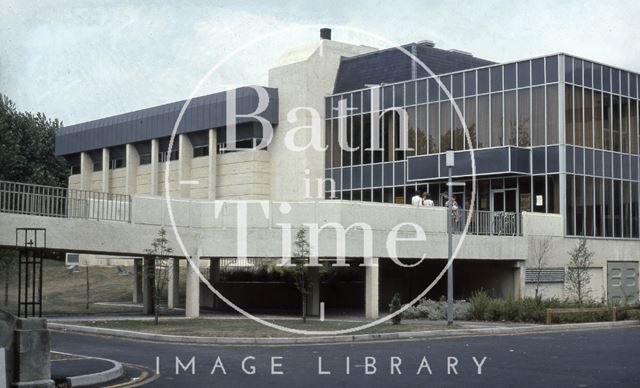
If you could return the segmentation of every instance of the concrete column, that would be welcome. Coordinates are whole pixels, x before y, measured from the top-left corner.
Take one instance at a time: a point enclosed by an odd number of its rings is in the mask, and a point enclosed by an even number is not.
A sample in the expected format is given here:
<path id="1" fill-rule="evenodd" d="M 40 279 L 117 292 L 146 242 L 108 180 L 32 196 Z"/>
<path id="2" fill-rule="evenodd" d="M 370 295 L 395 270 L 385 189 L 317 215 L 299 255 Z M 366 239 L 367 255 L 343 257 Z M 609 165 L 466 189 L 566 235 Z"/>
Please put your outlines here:
<path id="1" fill-rule="evenodd" d="M 513 299 L 522 299 L 525 295 L 525 261 L 517 261 L 514 266 L 513 281 L 514 286 L 513 293 Z"/>
<path id="2" fill-rule="evenodd" d="M 378 319 L 379 297 L 379 273 L 378 258 L 371 258 L 371 265 L 365 266 L 365 314 L 368 319 Z"/>
<path id="3" fill-rule="evenodd" d="M 179 261 L 176 257 L 168 261 L 168 297 L 167 301 L 168 305 L 168 308 L 173 309 L 179 307 Z"/>
<path id="4" fill-rule="evenodd" d="M 159 160 L 158 162 L 159 154 L 159 139 L 151 139 L 151 153 L 150 176 L 150 195 L 159 195 Z"/>
<path id="5" fill-rule="evenodd" d="M 134 259 L 133 261 L 132 286 L 133 290 L 132 295 L 132 302 L 137 304 L 138 303 L 142 303 L 143 299 L 143 276 L 142 259 Z"/>
<path id="6" fill-rule="evenodd" d="M 80 185 L 80 190 L 91 190 L 91 179 L 93 171 L 93 162 L 88 152 L 81 152 L 80 159 L 81 180 Z"/>
<path id="7" fill-rule="evenodd" d="M 191 162 L 193 158 L 193 148 L 190 140 L 188 134 L 179 134 L 179 162 L 178 171 L 179 179 L 179 190 L 181 198 L 189 198 L 191 191 L 191 184 L 180 184 L 181 182 L 190 180 L 191 174 Z"/>
<path id="8" fill-rule="evenodd" d="M 195 318 L 199 317 L 200 303 L 200 284 L 198 274 L 191 264 L 187 264 L 186 294 L 185 309 L 185 316 L 188 318 Z M 201 250 L 198 248 L 196 255 L 191 257 L 191 261 L 194 267 L 199 269 Z"/>
<path id="9" fill-rule="evenodd" d="M 215 288 L 220 279 L 220 258 L 210 258 L 209 277 L 209 281 Z M 219 307 L 219 301 L 216 295 L 212 293 L 212 301 L 213 299 L 212 307 L 215 309 Z"/>
<path id="10" fill-rule="evenodd" d="M 110 157 L 110 153 L 108 148 L 103 148 L 102 151 L 102 192 L 110 192 L 110 170 L 109 165 Z"/>
<path id="11" fill-rule="evenodd" d="M 309 292 L 307 296 L 307 311 L 309 315 L 314 316 L 320 316 L 320 274 L 319 267 L 309 267 L 308 270 Z"/>
<path id="12" fill-rule="evenodd" d="M 126 174 L 125 189 L 126 194 L 131 195 L 136 194 L 137 178 L 137 171 L 140 161 L 139 154 L 134 144 L 126 144 Z"/>
<path id="13" fill-rule="evenodd" d="M 216 199 L 217 175 L 217 129 L 209 129 L 209 157 L 208 185 L 209 189 L 208 198 L 212 200 Z"/>
<path id="14" fill-rule="evenodd" d="M 153 315 L 155 311 L 155 259 L 146 257 L 143 261 L 143 313 L 147 315 Z"/>

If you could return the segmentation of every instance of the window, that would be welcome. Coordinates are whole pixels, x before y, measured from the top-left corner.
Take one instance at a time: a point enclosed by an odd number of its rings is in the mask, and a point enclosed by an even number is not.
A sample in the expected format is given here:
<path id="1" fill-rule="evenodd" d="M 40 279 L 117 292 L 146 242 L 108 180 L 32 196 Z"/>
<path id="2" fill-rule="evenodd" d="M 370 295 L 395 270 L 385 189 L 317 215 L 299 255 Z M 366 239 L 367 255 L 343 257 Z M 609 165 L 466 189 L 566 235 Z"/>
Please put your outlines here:
<path id="1" fill-rule="evenodd" d="M 163 151 L 159 152 L 159 159 L 158 157 L 159 162 L 165 162 L 169 161 L 178 160 L 179 159 L 179 155 L 178 150 L 172 150 L 171 152 L 165 151 Z"/>
<path id="2" fill-rule="evenodd" d="M 597 149 L 602 149 L 602 139 L 603 135 L 602 120 L 602 93 L 597 91 L 593 93 L 594 100 L 593 104 L 594 124 L 594 147 Z"/>
<path id="3" fill-rule="evenodd" d="M 490 74 L 491 78 L 491 90 L 492 92 L 501 91 L 502 89 L 502 66 L 498 66 L 496 67 L 491 68 Z"/>
<path id="4" fill-rule="evenodd" d="M 491 95 L 491 147 L 503 146 L 503 120 L 502 93 L 495 93 Z"/>
<path id="5" fill-rule="evenodd" d="M 417 142 L 417 151 L 418 155 L 423 155 L 429 152 L 428 148 L 427 127 L 427 105 L 419 105 L 417 108 L 417 128 L 416 132 Z"/>
<path id="6" fill-rule="evenodd" d="M 588 176 L 584 178 L 585 180 L 585 236 L 594 236 L 594 226 L 593 222 L 594 220 L 593 216 L 594 208 L 593 203 L 594 199 L 594 195 L 593 178 Z"/>
<path id="7" fill-rule="evenodd" d="M 546 127 L 547 144 L 558 144 L 558 119 L 559 121 L 558 112 L 558 89 L 556 85 L 549 85 L 546 90 L 547 96 L 546 104 L 547 104 L 546 112 L 547 118 L 547 129 Z"/>
<path id="8" fill-rule="evenodd" d="M 325 168 L 332 168 L 332 139 L 331 120 L 325 120 L 325 146 L 327 147 L 325 151 Z"/>
<path id="9" fill-rule="evenodd" d="M 508 64 L 504 66 L 504 88 L 505 90 L 512 89 L 516 88 L 517 84 L 516 83 L 516 64 L 512 63 L 513 64 Z"/>
<path id="10" fill-rule="evenodd" d="M 593 92 L 589 89 L 584 89 L 584 113 L 584 145 L 587 147 L 593 147 L 593 103 L 592 98 Z"/>
<path id="11" fill-rule="evenodd" d="M 566 204 L 566 220 L 565 218 L 566 234 L 569 235 L 575 235 L 574 218 L 574 212 L 573 187 L 573 175 L 566 174 L 566 199 L 565 197 Z"/>
<path id="12" fill-rule="evenodd" d="M 575 175 L 574 192 L 575 190 L 575 202 L 574 206 L 575 210 L 575 234 L 581 236 L 585 235 L 584 234 L 584 186 L 583 182 L 585 177 L 579 175 Z"/>
<path id="13" fill-rule="evenodd" d="M 71 165 L 70 168 L 70 174 L 72 175 L 79 174 L 81 172 L 80 169 L 80 165 Z"/>
<path id="14" fill-rule="evenodd" d="M 595 236 L 600 237 L 604 237 L 604 233 L 603 226 L 604 221 L 603 217 L 604 211 L 603 183 L 602 178 L 594 178 L 595 197 L 595 201 L 594 230 Z"/>
<path id="15" fill-rule="evenodd" d="M 440 152 L 439 121 L 439 107 L 437 103 L 431 103 L 428 107 L 428 142 L 429 152 L 431 154 Z"/>
<path id="16" fill-rule="evenodd" d="M 100 161 L 98 162 L 94 162 L 93 166 L 93 170 L 94 172 L 98 171 L 102 171 L 102 162 Z"/>
<path id="17" fill-rule="evenodd" d="M 453 122 L 453 150 L 464 150 L 464 141 L 465 137 L 464 134 L 464 130 L 460 116 L 455 109 L 452 110 Z M 457 105 L 460 110 L 461 115 L 464 115 L 464 104 L 462 99 L 460 99 L 455 101 Z"/>
<path id="18" fill-rule="evenodd" d="M 126 163 L 125 159 L 111 159 L 109 164 L 109 168 L 111 169 L 115 169 L 122 168 L 126 167 Z"/>
<path id="19" fill-rule="evenodd" d="M 557 55 L 552 57 L 547 57 L 546 60 L 546 82 L 549 83 L 557 82 L 558 80 L 558 59 Z"/>
<path id="20" fill-rule="evenodd" d="M 531 61 L 531 67 L 532 85 L 539 85 L 544 84 L 545 80 L 544 74 L 545 72 L 544 58 L 536 59 Z"/>
<path id="21" fill-rule="evenodd" d="M 630 152 L 637 155 L 638 153 L 638 104 L 637 100 L 632 100 L 630 106 Z"/>
<path id="22" fill-rule="evenodd" d="M 575 114 L 574 119 L 574 144 L 578 146 L 583 146 L 583 111 L 582 88 L 578 87 L 574 87 L 574 110 Z"/>
<path id="23" fill-rule="evenodd" d="M 490 124 L 489 119 L 490 115 L 489 100 L 489 95 L 478 96 L 478 106 L 477 110 L 478 120 L 478 130 L 477 134 L 478 148 L 482 148 L 489 147 L 490 143 Z"/>
<path id="24" fill-rule="evenodd" d="M 332 161 L 331 166 L 335 168 L 336 167 L 340 167 L 341 159 L 341 152 L 339 144 L 338 125 L 338 119 L 331 119 L 331 147 L 330 145 L 331 152 L 331 159 Z"/>
<path id="25" fill-rule="evenodd" d="M 440 103 L 440 148 L 441 152 L 445 151 L 452 148 L 451 139 L 452 135 L 451 128 L 451 102 L 445 101 Z"/>
<path id="26" fill-rule="evenodd" d="M 352 142 L 351 147 L 358 149 L 352 152 L 353 165 L 360 165 L 362 162 L 362 127 L 361 129 L 362 121 L 361 115 L 353 115 Z M 414 122 L 415 114 L 414 115 L 415 108 L 408 108 L 409 120 L 408 125 L 409 131 L 407 148 L 415 148 L 415 126 Z M 412 154 L 414 151 L 406 151 Z"/>
<path id="27" fill-rule="evenodd" d="M 478 81 L 477 79 L 478 88 L 478 94 L 488 93 L 489 89 L 489 71 L 486 67 L 485 69 L 479 69 L 477 72 Z"/>
<path id="28" fill-rule="evenodd" d="M 523 61 L 525 62 L 520 62 L 517 64 L 518 74 L 518 87 L 526 87 L 530 85 L 530 65 L 528 61 Z"/>
<path id="29" fill-rule="evenodd" d="M 517 145 L 517 102 L 516 91 L 510 91 L 504 93 L 504 106 L 505 110 L 504 114 L 505 118 L 504 120 L 505 130 L 506 139 L 505 144 L 510 145 Z"/>
<path id="30" fill-rule="evenodd" d="M 630 108 L 629 110 L 630 103 L 628 98 L 622 97 L 621 110 L 621 115 L 622 119 L 621 126 L 621 138 L 622 136 L 621 145 L 621 151 L 624 153 L 629 153 L 629 141 L 630 143 L 629 134 Z"/>
<path id="31" fill-rule="evenodd" d="M 201 146 L 193 147 L 193 157 L 195 158 L 199 157 L 208 156 L 209 154 L 209 149 L 208 145 L 204 145 L 206 146 Z"/>
<path id="32" fill-rule="evenodd" d="M 611 104 L 611 96 L 604 92 L 602 105 L 603 105 L 602 117 L 603 125 L 603 146 L 605 150 L 612 150 L 611 137 L 611 111 L 612 113 Z"/>
<path id="33" fill-rule="evenodd" d="M 573 131 L 574 126 L 573 123 L 574 110 L 573 103 L 573 87 L 567 85 L 565 88 L 565 144 L 574 144 Z"/>
<path id="34" fill-rule="evenodd" d="M 519 89 L 518 92 L 518 145 L 522 147 L 529 146 L 531 141 L 530 136 L 531 117 L 530 114 L 530 89 Z"/>
<path id="35" fill-rule="evenodd" d="M 620 109 L 621 104 L 619 96 L 614 95 L 612 98 L 612 142 L 614 151 L 621 151 L 621 132 Z"/>
<path id="36" fill-rule="evenodd" d="M 477 148 L 477 143 L 476 110 L 476 97 L 471 97 L 466 99 L 465 104 L 465 119 L 469 136 L 471 140 L 471 145 L 469 145 L 467 141 L 466 136 L 464 141 L 465 145 L 465 149 L 469 149 L 470 147 Z"/>
<path id="37" fill-rule="evenodd" d="M 534 146 L 544 145 L 545 141 L 545 88 L 542 86 L 532 88 L 532 140 L 531 145 Z"/>
<path id="38" fill-rule="evenodd" d="M 146 165 L 151 163 L 151 155 L 150 153 L 146 153 L 144 154 L 140 154 L 139 157 L 140 161 L 140 165 Z"/>
<path id="39" fill-rule="evenodd" d="M 465 95 L 468 96 L 475 95 L 476 93 L 476 75 L 474 71 L 470 71 L 465 73 Z"/>

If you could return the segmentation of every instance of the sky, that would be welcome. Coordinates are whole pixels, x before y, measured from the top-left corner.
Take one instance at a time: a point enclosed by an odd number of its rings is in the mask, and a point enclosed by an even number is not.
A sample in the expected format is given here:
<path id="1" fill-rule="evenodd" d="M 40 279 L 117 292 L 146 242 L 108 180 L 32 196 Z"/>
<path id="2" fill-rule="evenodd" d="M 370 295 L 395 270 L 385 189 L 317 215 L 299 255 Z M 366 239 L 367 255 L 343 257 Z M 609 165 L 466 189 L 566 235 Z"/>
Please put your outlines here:
<path id="1" fill-rule="evenodd" d="M 247 1 L 46 1 L 0 0 L 0 92 L 13 100 L 19 110 L 41 112 L 68 125 L 188 98 L 205 74 L 222 60 L 230 56 L 195 93 L 200 95 L 248 84 L 267 84 L 267 71 L 287 49 L 317 42 L 319 26 L 332 27 L 334 40 L 383 48 L 422 40 L 433 40 L 439 48 L 466 50 L 479 57 L 499 62 L 506 62 L 548 54 L 565 52 L 640 73 L 640 31 L 637 27 L 640 14 L 640 1 L 441 1 L 421 0 L 399 1 L 299 1 L 277 0 Z"/>

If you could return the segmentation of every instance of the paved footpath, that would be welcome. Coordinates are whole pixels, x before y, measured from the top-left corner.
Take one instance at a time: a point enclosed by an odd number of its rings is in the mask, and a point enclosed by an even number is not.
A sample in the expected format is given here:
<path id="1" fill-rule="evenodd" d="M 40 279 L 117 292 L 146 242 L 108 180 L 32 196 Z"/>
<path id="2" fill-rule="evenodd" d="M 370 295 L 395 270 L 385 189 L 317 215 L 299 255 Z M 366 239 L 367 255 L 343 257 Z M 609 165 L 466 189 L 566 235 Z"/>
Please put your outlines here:
<path id="1" fill-rule="evenodd" d="M 113 359 L 121 362 L 142 365 L 154 369 L 159 356 L 161 375 L 148 386 L 169 387 L 181 386 L 200 387 L 332 387 L 336 386 L 363 387 L 424 387 L 428 386 L 449 387 L 636 387 L 640 386 L 640 327 L 495 336 L 482 336 L 421 340 L 322 345 L 276 346 L 202 346 L 155 343 L 86 335 L 52 332 L 52 350 Z M 194 357 L 193 370 L 176 374 L 176 357 L 185 366 Z M 319 358 L 323 365 L 319 372 Z M 483 365 L 478 375 L 478 364 Z"/>

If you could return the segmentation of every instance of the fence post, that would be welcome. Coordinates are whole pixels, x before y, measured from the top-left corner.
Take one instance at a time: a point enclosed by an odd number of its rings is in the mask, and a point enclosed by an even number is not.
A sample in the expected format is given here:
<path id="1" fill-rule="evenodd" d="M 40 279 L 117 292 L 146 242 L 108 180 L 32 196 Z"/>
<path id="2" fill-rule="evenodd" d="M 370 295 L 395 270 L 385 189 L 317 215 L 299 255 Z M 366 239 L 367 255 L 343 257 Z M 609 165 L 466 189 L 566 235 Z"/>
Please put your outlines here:
<path id="1" fill-rule="evenodd" d="M 551 324 L 552 320 L 552 312 L 551 308 L 547 308 L 546 311 L 546 324 Z"/>

